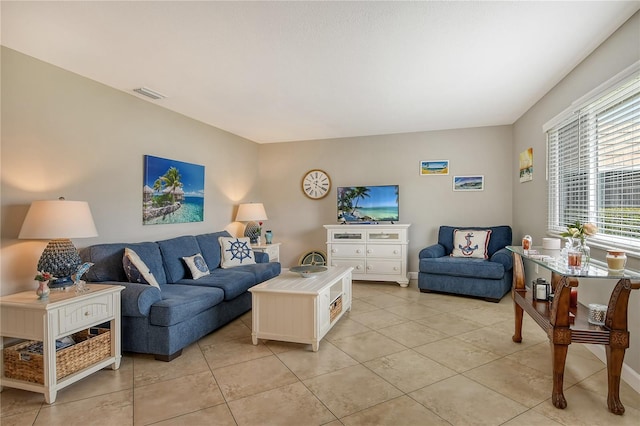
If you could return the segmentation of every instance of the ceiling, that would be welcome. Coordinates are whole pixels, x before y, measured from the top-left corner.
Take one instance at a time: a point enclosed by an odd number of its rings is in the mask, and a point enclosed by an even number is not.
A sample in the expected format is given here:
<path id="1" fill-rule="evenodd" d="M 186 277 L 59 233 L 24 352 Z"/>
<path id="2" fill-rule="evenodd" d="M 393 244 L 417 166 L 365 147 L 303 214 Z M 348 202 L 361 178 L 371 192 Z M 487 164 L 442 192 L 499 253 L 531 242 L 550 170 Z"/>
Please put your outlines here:
<path id="1" fill-rule="evenodd" d="M 146 86 L 168 97 L 150 102 L 260 143 L 333 138 L 512 124 L 580 62 L 640 8 L 640 1 L 605 1 L 459 2 L 453 1 L 393 2 L 223 2 L 203 1 L 55 2 L 1 1 L 1 44 L 10 48 L 136 96 L 131 89 Z"/>

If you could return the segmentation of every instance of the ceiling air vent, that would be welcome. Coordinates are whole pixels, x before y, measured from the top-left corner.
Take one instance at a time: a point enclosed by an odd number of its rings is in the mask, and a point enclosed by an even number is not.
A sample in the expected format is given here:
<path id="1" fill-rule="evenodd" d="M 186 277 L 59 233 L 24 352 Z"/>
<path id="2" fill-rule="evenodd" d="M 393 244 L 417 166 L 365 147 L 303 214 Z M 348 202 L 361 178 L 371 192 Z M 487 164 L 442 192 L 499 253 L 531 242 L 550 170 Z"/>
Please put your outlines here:
<path id="1" fill-rule="evenodd" d="M 148 88 L 144 87 L 140 88 L 133 89 L 133 91 L 150 98 L 155 100 L 162 99 L 166 98 L 166 96 Z"/>

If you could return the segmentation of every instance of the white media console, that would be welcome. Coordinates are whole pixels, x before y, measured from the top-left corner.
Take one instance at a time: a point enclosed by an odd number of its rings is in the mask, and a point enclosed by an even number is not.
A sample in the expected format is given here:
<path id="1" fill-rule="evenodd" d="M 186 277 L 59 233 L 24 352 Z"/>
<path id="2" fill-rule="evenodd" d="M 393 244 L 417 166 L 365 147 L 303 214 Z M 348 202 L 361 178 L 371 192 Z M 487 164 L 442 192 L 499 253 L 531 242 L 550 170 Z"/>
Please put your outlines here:
<path id="1" fill-rule="evenodd" d="M 396 281 L 403 287 L 407 287 L 409 282 L 407 269 L 408 249 L 408 230 L 410 224 L 337 224 L 323 226 L 327 231 L 327 266 L 353 266 L 353 280 L 381 281 Z"/>

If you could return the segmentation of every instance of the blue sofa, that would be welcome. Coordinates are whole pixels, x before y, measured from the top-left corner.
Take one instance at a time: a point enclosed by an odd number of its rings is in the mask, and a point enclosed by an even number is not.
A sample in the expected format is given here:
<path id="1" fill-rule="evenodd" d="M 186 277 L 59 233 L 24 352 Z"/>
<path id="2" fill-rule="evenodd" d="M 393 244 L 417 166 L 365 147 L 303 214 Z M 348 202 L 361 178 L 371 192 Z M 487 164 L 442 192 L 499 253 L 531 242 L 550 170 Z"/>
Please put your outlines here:
<path id="1" fill-rule="evenodd" d="M 487 300 L 497 302 L 511 289 L 513 264 L 512 255 L 505 247 L 512 244 L 512 229 L 508 226 L 478 227 L 463 227 L 441 226 L 438 235 L 438 243 L 423 249 L 419 252 L 419 265 L 418 286 L 422 292 L 443 292 L 484 298 Z M 488 259 L 452 257 L 454 242 L 454 233 L 455 229 L 491 230 L 487 251 Z"/>
<path id="2" fill-rule="evenodd" d="M 95 263 L 83 277 L 86 281 L 121 285 L 125 287 L 121 294 L 122 314 L 122 347 L 124 351 L 154 354 L 157 360 L 170 361 L 182 354 L 182 349 L 251 309 L 251 294 L 247 290 L 253 286 L 281 274 L 281 263 L 269 262 L 268 255 L 254 251 L 256 263 L 225 269 L 221 268 L 221 252 L 218 236 L 231 237 L 226 231 L 193 236 L 183 236 L 156 242 L 96 244 L 80 250 L 81 260 Z M 147 284 L 129 283 L 123 265 L 124 247 L 134 250 L 151 271 L 159 284 L 159 288 Z M 210 271 L 209 275 L 193 280 L 181 257 L 192 256 L 197 253 L 201 253 Z"/>

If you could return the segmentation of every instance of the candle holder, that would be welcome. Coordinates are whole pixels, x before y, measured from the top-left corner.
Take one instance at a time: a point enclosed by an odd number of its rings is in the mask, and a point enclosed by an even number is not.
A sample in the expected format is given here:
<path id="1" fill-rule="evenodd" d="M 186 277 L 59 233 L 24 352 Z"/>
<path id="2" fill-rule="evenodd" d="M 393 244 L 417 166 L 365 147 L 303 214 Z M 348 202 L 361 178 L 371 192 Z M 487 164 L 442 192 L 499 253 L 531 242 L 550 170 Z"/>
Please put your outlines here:
<path id="1" fill-rule="evenodd" d="M 549 283 L 543 278 L 539 278 L 532 282 L 532 290 L 534 299 L 540 301 L 545 301 L 549 300 L 549 298 L 551 291 L 551 287 Z"/>

